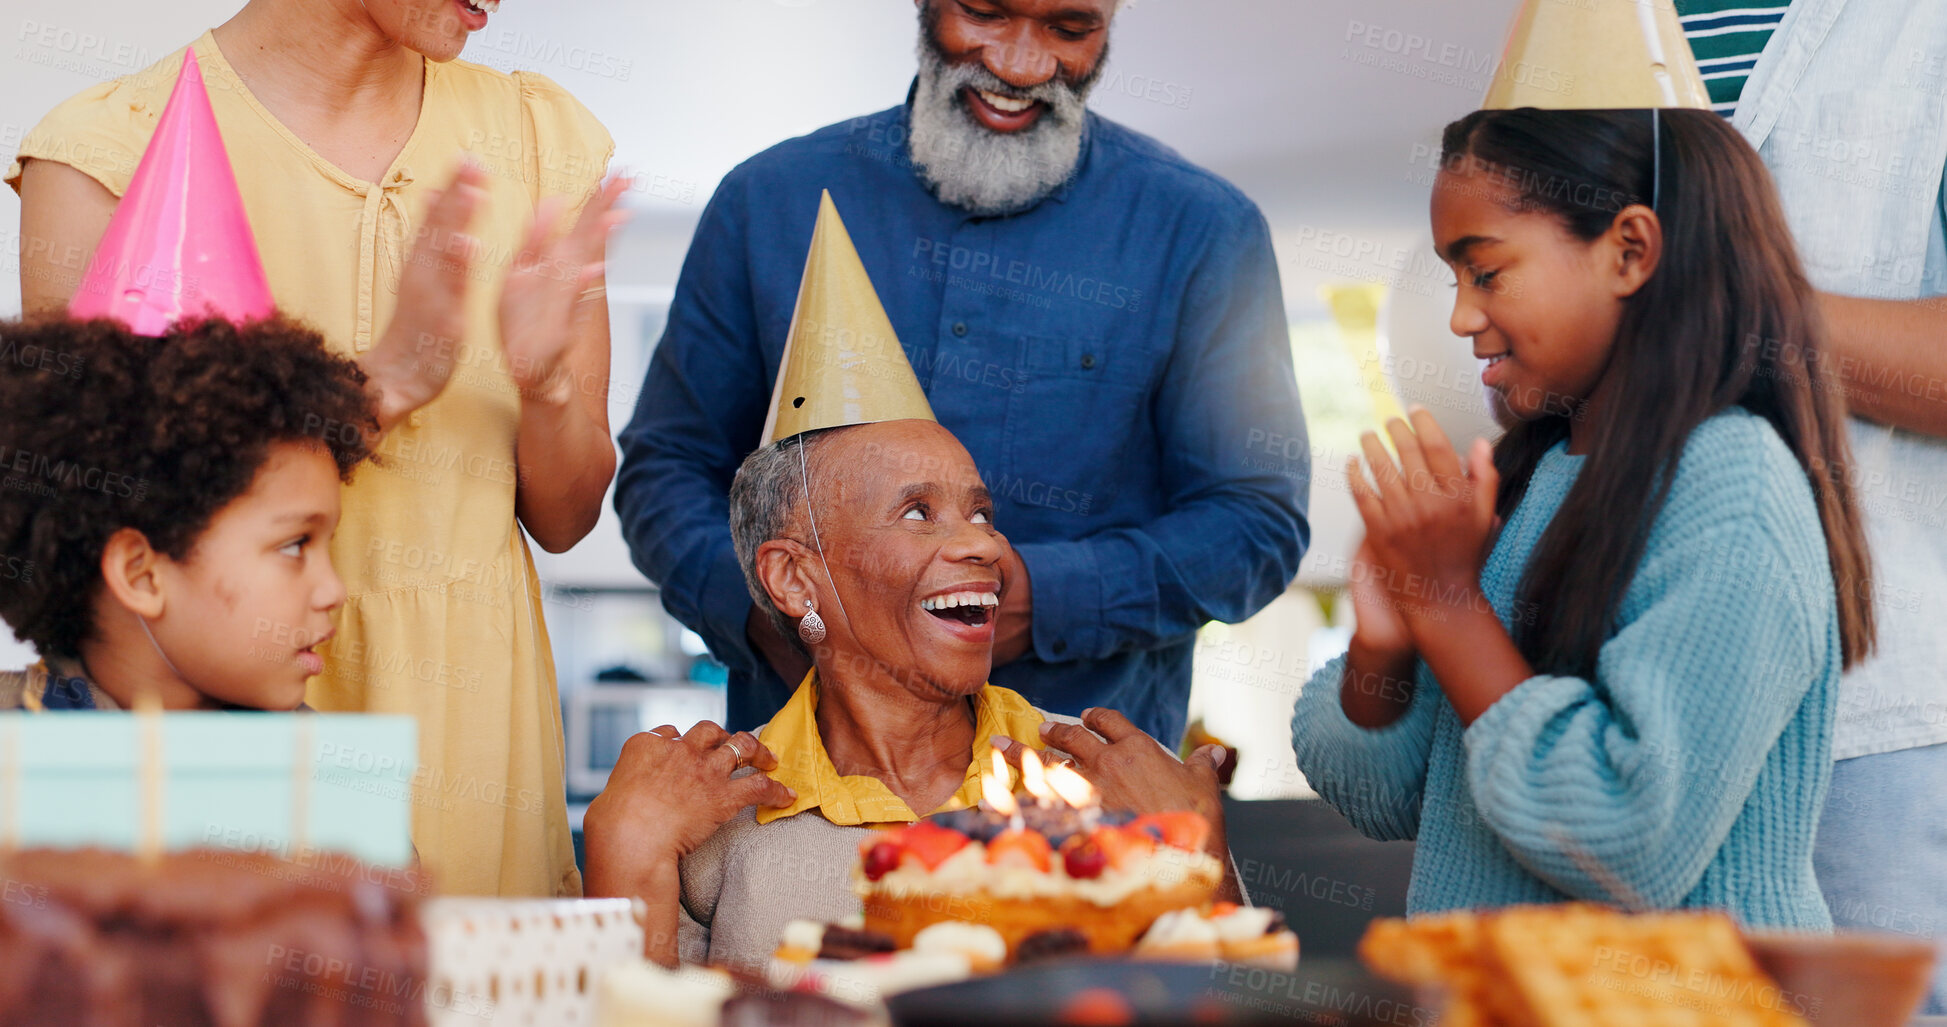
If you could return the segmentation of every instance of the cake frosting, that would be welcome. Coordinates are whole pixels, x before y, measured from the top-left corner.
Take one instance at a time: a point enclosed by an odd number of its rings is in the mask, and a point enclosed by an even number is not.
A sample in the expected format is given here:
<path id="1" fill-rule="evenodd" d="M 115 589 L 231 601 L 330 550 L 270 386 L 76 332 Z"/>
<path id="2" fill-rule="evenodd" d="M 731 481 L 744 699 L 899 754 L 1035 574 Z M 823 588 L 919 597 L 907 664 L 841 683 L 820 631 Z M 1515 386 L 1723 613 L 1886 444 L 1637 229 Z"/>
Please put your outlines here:
<path id="1" fill-rule="evenodd" d="M 973 973 L 991 973 L 1001 968 L 1008 956 L 1008 947 L 1005 939 L 992 927 L 955 921 L 942 921 L 926 927 L 915 936 L 912 948 L 915 952 L 943 952 L 960 954 L 968 958 Z"/>
<path id="2" fill-rule="evenodd" d="M 981 894 L 1001 899 L 1024 900 L 1072 896 L 1102 907 L 1113 907 L 1144 888 L 1166 888 L 1198 880 L 1220 881 L 1223 865 L 1207 853 L 1160 847 L 1132 857 L 1130 862 L 1090 879 L 1071 878 L 1064 866 L 1052 866 L 1048 872 L 1022 866 L 995 866 L 988 862 L 986 845 L 975 840 L 931 870 L 917 861 L 905 863 L 865 889 L 898 898 L 937 893 L 968 895 Z M 861 871 L 855 880 L 865 878 Z"/>
<path id="3" fill-rule="evenodd" d="M 1195 909 L 1179 909 L 1164 914 L 1154 922 L 1137 946 L 1137 951 L 1142 952 L 1160 949 L 1167 950 L 1209 950 L 1214 956 L 1220 937 L 1219 929 Z"/>

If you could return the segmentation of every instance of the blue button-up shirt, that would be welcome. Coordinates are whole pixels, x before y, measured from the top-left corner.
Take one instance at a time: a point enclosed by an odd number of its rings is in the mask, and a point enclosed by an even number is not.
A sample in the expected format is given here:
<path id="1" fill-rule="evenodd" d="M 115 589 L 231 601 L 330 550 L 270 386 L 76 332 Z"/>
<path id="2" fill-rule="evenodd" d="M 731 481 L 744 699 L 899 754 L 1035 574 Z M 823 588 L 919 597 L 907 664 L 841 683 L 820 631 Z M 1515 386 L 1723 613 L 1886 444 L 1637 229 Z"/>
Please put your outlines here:
<path id="1" fill-rule="evenodd" d="M 664 604 L 729 666 L 732 728 L 762 724 L 790 693 L 749 646 L 744 627 L 752 603 L 728 535 L 727 489 L 741 460 L 757 446 L 788 331 L 822 189 L 830 192 L 937 417 L 969 450 L 996 500 L 995 523 L 1020 553 L 1033 586 L 1033 651 L 991 675 L 1046 710 L 1072 714 L 1092 705 L 1119 708 L 1149 733 L 1173 745 L 1185 728 L 1194 631 L 1206 621 L 1248 618 L 1290 584 L 1307 543 L 1308 452 L 1274 255 L 1264 217 L 1237 189 L 1149 138 L 1090 114 L 1082 159 L 1069 185 L 1021 214 L 981 219 L 937 200 L 914 171 L 906 147 L 908 110 L 904 105 L 790 140 L 753 157 L 726 176 L 701 218 L 632 421 L 622 434 L 616 505 L 637 566 L 661 586 Z"/>

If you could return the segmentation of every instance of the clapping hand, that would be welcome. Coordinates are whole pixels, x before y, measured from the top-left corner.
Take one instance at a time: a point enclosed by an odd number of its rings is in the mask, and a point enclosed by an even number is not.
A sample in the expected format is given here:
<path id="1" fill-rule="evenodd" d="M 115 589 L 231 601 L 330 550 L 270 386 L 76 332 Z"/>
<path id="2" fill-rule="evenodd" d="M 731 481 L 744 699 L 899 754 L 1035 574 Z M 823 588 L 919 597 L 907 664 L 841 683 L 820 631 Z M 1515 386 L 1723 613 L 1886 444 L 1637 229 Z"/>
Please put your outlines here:
<path id="1" fill-rule="evenodd" d="M 511 373 L 523 396 L 559 404 L 572 393 L 572 383 L 564 372 L 563 359 L 577 337 L 575 327 L 583 304 L 605 302 L 602 298 L 583 295 L 604 274 L 606 239 L 628 216 L 614 207 L 630 180 L 619 177 L 609 179 L 584 207 L 572 227 L 563 233 L 556 230 L 567 202 L 558 197 L 544 197 L 504 283 L 499 310 L 501 336 Z"/>
<path id="2" fill-rule="evenodd" d="M 1392 649 L 1402 626 L 1415 636 L 1444 615 L 1442 607 L 1477 601 L 1480 576 L 1496 527 L 1495 506 L 1499 481 L 1488 442 L 1476 439 L 1464 463 L 1431 414 L 1418 406 L 1411 411 L 1412 424 L 1394 417 L 1385 427 L 1399 456 L 1396 463 L 1373 432 L 1366 432 L 1360 441 L 1373 477 L 1368 482 L 1356 456 L 1348 459 L 1347 472 L 1350 491 L 1367 530 L 1355 562 L 1353 597 L 1363 640 L 1376 649 Z"/>
<path id="3" fill-rule="evenodd" d="M 451 377 L 465 327 L 464 304 L 473 261 L 480 244 L 467 231 L 485 195 L 485 173 L 477 166 L 463 162 L 448 185 L 433 197 L 399 281 L 397 310 L 379 341 L 359 360 L 378 396 L 378 418 L 381 431 L 387 429 L 440 395 Z"/>

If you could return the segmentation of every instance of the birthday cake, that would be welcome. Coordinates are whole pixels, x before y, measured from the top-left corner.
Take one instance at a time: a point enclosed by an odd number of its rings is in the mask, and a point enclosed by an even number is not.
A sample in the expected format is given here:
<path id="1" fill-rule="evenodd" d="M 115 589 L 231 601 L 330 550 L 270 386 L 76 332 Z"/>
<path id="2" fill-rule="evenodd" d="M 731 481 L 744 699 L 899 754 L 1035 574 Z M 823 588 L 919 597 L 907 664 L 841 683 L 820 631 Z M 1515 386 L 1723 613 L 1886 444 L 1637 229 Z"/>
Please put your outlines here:
<path id="1" fill-rule="evenodd" d="M 1174 910 L 1207 906 L 1221 882 L 1224 865 L 1204 849 L 1211 829 L 1201 814 L 1182 812 L 1133 816 L 1099 810 L 1092 787 L 1069 767 L 1042 768 L 1031 752 L 1022 759 L 1021 783 L 1028 795 L 1014 796 L 1004 764 L 984 776 L 984 800 L 978 807 L 935 815 L 912 825 L 877 833 L 861 845 L 853 883 L 862 900 L 865 930 L 890 937 L 898 949 L 909 949 L 925 928 L 948 921 L 990 926 L 1005 943 L 1009 963 L 1018 958 L 1023 941 L 1054 931 L 1075 931 L 1091 953 L 1127 952 L 1160 916 Z"/>
<path id="2" fill-rule="evenodd" d="M 921 931 L 936 923 L 959 921 L 990 926 L 1002 936 L 1011 959 L 1029 936 L 1067 928 L 1081 933 L 1092 953 L 1126 952 L 1166 912 L 1208 904 L 1222 878 L 1222 864 L 1202 849 L 1210 828 L 1195 812 L 1151 815 L 1059 833 L 981 816 L 979 811 L 964 811 L 968 816 L 949 814 L 881 834 L 863 845 L 855 884 L 862 897 L 866 929 L 888 935 L 899 948 L 910 948 Z"/>

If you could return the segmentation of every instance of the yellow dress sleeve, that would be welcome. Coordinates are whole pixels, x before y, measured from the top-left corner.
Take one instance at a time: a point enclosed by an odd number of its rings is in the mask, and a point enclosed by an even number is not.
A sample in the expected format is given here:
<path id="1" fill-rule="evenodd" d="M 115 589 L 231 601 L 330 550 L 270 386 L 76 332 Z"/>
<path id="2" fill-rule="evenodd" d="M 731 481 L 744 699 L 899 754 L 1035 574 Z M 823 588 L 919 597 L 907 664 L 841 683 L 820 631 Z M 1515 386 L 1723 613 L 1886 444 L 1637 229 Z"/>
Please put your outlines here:
<path id="1" fill-rule="evenodd" d="M 575 211 L 599 188 L 615 149 L 610 133 L 586 106 L 548 77 L 528 70 L 512 73 L 518 85 L 524 123 L 527 182 L 531 197 L 537 201 L 546 196 L 562 196 L 571 200 Z"/>
<path id="2" fill-rule="evenodd" d="M 529 70 L 512 72 L 518 86 L 523 115 L 525 167 L 530 197 L 537 203 L 545 196 L 560 196 L 569 199 L 569 218 L 577 215 L 599 187 L 615 149 L 611 135 L 587 107 L 547 76 Z M 582 292 L 584 298 L 602 297 L 606 291 L 604 278 Z"/>
<path id="3" fill-rule="evenodd" d="M 47 114 L 23 139 L 16 156 L 6 169 L 4 181 L 18 193 L 26 160 L 47 160 L 76 168 L 97 181 L 118 198 L 126 191 L 168 98 L 173 81 L 143 72 L 94 85 L 67 99 Z M 158 67 L 170 64 L 166 58 Z M 180 52 L 173 58 L 180 63 Z"/>

